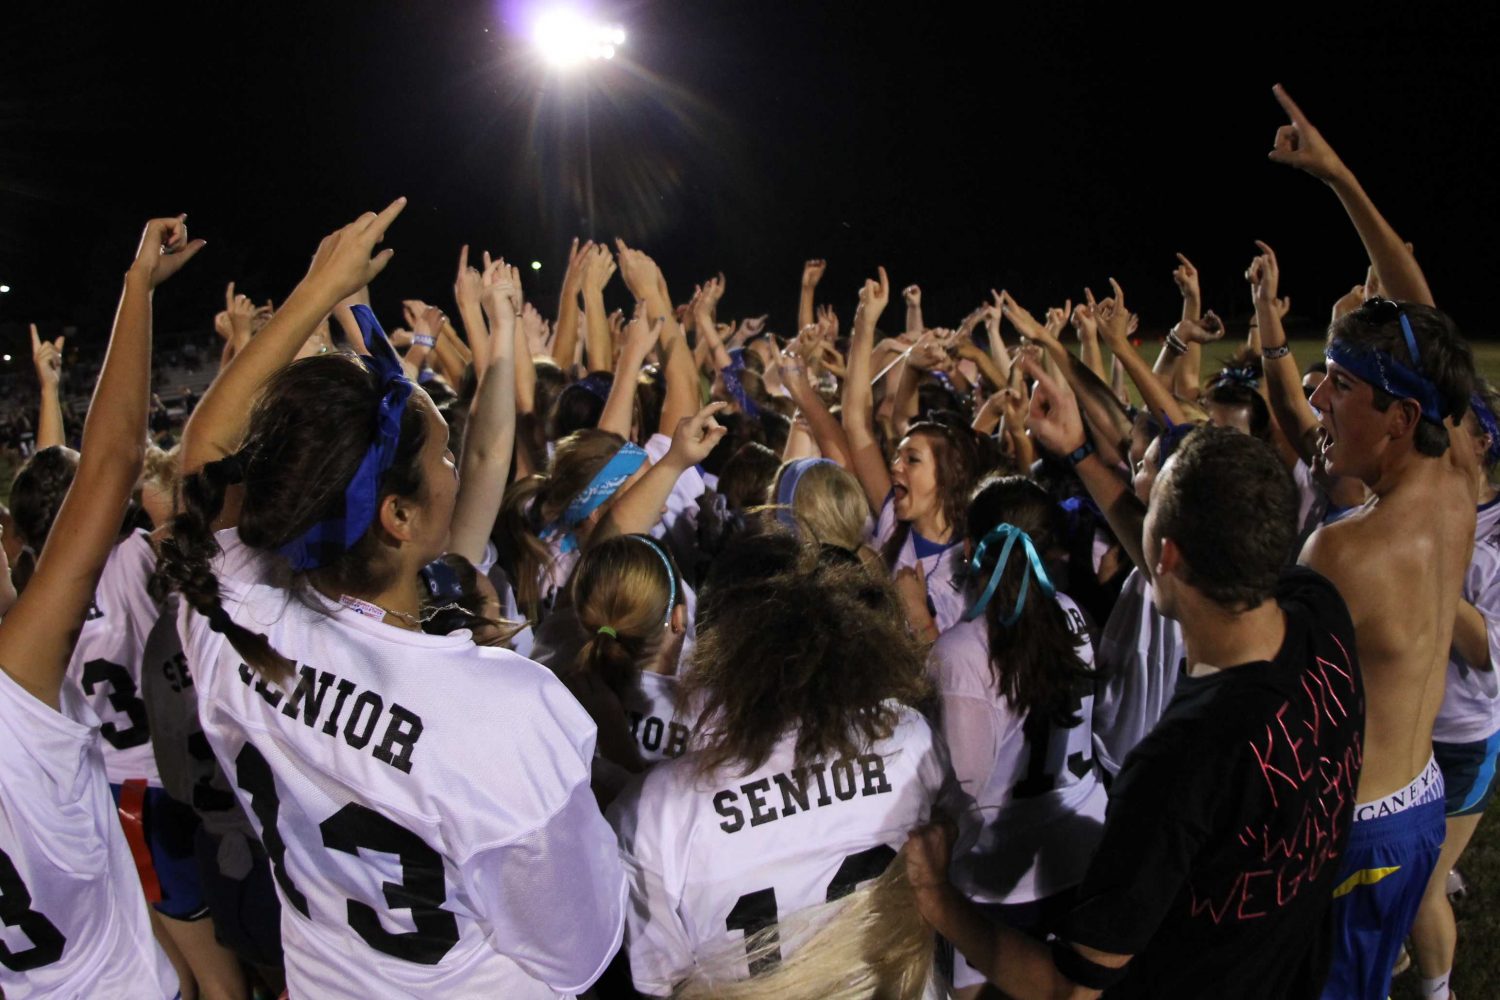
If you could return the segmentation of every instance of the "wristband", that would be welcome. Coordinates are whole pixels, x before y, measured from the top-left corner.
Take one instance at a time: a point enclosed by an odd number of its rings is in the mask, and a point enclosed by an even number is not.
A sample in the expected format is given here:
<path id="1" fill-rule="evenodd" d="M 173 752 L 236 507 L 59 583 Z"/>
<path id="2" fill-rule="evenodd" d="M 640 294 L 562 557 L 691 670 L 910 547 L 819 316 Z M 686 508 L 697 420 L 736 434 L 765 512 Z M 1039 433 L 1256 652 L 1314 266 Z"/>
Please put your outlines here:
<path id="1" fill-rule="evenodd" d="M 1066 458 L 1071 467 L 1076 467 L 1088 457 L 1096 452 L 1096 448 L 1094 444 L 1091 440 L 1086 440 L 1085 443 L 1067 455 Z"/>
<path id="2" fill-rule="evenodd" d="M 1277 347 L 1267 348 L 1262 351 L 1262 358 L 1266 360 L 1273 360 L 1288 356 L 1291 350 L 1289 341 Z"/>
<path id="3" fill-rule="evenodd" d="M 413 334 L 413 344 L 430 348 L 435 347 L 436 337 L 431 335 Z"/>
<path id="4" fill-rule="evenodd" d="M 1166 337 L 1166 346 L 1175 354 L 1182 355 L 1186 353 L 1188 349 L 1187 344 L 1173 332 L 1169 332 Z"/>

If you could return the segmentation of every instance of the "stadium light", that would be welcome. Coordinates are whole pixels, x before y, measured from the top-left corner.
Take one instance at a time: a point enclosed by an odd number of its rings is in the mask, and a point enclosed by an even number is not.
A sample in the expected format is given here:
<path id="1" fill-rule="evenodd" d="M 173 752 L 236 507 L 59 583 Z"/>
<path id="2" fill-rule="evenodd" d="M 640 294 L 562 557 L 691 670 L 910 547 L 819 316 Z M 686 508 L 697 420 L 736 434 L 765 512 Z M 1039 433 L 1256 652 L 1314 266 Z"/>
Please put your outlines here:
<path id="1" fill-rule="evenodd" d="M 617 49 L 625 43 L 625 33 L 622 27 L 594 21 L 574 10 L 559 8 L 544 13 L 537 19 L 533 31 L 533 39 L 543 59 L 552 66 L 560 69 L 572 67 L 588 61 L 614 58 Z"/>
<path id="2" fill-rule="evenodd" d="M 0 294 L 8 293 L 11 291 L 11 287 L 6 284 L 0 284 Z"/>
<path id="3" fill-rule="evenodd" d="M 533 260 L 531 263 L 531 269 L 535 271 L 540 271 L 542 267 L 541 261 Z"/>

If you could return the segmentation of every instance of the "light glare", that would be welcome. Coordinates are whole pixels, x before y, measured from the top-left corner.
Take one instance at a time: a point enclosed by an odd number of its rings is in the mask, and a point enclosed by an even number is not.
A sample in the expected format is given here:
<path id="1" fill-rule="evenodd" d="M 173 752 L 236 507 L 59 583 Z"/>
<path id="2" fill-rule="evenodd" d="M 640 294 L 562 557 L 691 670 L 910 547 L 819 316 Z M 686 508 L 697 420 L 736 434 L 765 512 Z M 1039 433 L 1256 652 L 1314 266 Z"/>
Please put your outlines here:
<path id="1" fill-rule="evenodd" d="M 542 267 L 541 262 L 535 260 L 531 262 L 531 268 L 535 271 L 539 271 Z"/>
<path id="2" fill-rule="evenodd" d="M 0 284 L 0 294 L 6 293 L 10 292 L 11 289 L 9 285 Z"/>
<path id="3" fill-rule="evenodd" d="M 613 58 L 616 46 L 623 44 L 625 35 L 622 27 L 590 21 L 574 10 L 556 9 L 546 13 L 537 20 L 534 30 L 534 41 L 543 58 L 551 65 L 561 68 L 570 67 L 586 61 Z"/>

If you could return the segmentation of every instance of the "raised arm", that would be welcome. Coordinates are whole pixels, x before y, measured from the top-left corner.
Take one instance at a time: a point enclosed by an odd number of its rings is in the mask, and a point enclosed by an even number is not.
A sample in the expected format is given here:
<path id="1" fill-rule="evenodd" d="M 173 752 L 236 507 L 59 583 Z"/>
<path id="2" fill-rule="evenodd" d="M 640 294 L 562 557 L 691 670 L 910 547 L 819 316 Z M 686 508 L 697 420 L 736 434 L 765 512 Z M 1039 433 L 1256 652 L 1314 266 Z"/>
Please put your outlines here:
<path id="1" fill-rule="evenodd" d="M 0 626 L 0 668 L 50 708 L 58 709 L 61 685 L 76 638 L 94 594 L 96 583 L 115 541 L 144 459 L 150 392 L 153 291 L 199 251 L 204 241 L 188 241 L 184 215 L 173 219 L 154 219 L 147 224 L 134 262 L 128 270 L 103 368 L 86 418 L 78 469 L 27 587 Z"/>
<path id="2" fill-rule="evenodd" d="M 659 318 L 653 323 L 645 321 L 644 315 L 638 315 L 627 327 L 626 340 L 618 358 L 610 390 L 597 425 L 599 429 L 614 433 L 626 439 L 630 439 L 637 383 L 641 369 L 658 339 L 663 321 Z"/>
<path id="3" fill-rule="evenodd" d="M 488 365 L 479 378 L 479 384 L 464 432 L 460 471 L 460 484 L 451 525 L 449 549 L 477 565 L 482 561 L 495 519 L 501 507 L 515 441 L 516 420 L 514 364 L 517 322 L 523 303 L 519 270 L 502 260 L 495 261 L 483 276 L 483 293 L 489 300 L 493 327 L 487 339 L 491 352 Z"/>
<path id="4" fill-rule="evenodd" d="M 322 240 L 306 276 L 265 327 L 207 390 L 184 430 L 181 467 L 185 476 L 237 450 L 247 427 L 250 403 L 266 381 L 293 359 L 308 336 L 339 301 L 371 282 L 384 268 L 395 251 L 387 249 L 370 258 L 375 246 L 383 239 L 386 229 L 406 205 L 406 198 L 399 198 L 379 213 L 369 212 Z"/>
<path id="5" fill-rule="evenodd" d="M 35 324 L 30 324 L 30 332 L 33 362 L 38 377 L 40 392 L 40 409 L 35 442 L 37 449 L 64 445 L 66 441 L 60 394 L 60 380 L 63 346 L 66 338 L 60 336 L 54 341 L 41 339 Z"/>
<path id="6" fill-rule="evenodd" d="M 480 271 L 469 265 L 469 247 L 466 243 L 461 248 L 454 288 L 455 298 L 460 320 L 472 353 L 476 377 L 482 378 L 490 362 L 490 346 L 489 337 L 482 313 L 481 300 L 484 290 L 483 276 Z"/>
<path id="7" fill-rule="evenodd" d="M 1169 388 L 1180 399 L 1197 400 L 1201 384 L 1202 348 L 1200 343 L 1188 342 L 1186 351 L 1176 359 Z M 1180 265 L 1173 270 L 1173 278 L 1182 298 L 1181 320 L 1186 323 L 1197 323 L 1202 315 L 1201 293 L 1198 270 L 1184 254 L 1176 253 Z"/>
<path id="8" fill-rule="evenodd" d="M 921 288 L 914 283 L 903 290 L 903 297 L 906 306 L 905 317 L 905 334 L 911 337 L 919 335 L 925 328 L 923 320 L 921 297 Z"/>
<path id="9" fill-rule="evenodd" d="M 821 259 L 805 261 L 802 273 L 798 313 L 798 330 L 815 323 L 815 290 L 826 268 L 826 261 Z"/>
<path id="10" fill-rule="evenodd" d="M 1103 360 L 1103 354 L 1099 344 L 1097 323 L 1093 313 L 1093 301 L 1081 302 L 1074 307 L 1070 320 L 1080 343 L 1081 357 L 1084 364 L 1102 380 L 1108 380 L 1109 376 Z"/>
<path id="11" fill-rule="evenodd" d="M 836 462 L 847 469 L 851 465 L 848 439 L 842 426 L 829 410 L 821 395 L 809 382 L 806 360 L 790 350 L 781 353 L 779 360 L 783 381 L 807 426 L 820 455 Z"/>
<path id="12" fill-rule="evenodd" d="M 703 282 L 692 300 L 691 307 L 700 344 L 704 345 L 713 371 L 721 371 L 732 366 L 732 359 L 725 347 L 717 328 L 716 308 L 725 290 L 725 280 L 722 273 Z"/>
<path id="13" fill-rule="evenodd" d="M 593 546 L 614 534 L 647 533 L 659 522 L 671 490 L 685 471 L 706 458 L 727 430 L 714 419 L 715 414 L 727 408 L 728 403 L 710 403 L 694 415 L 682 419 L 675 429 L 669 449 L 660 461 L 653 464 L 641 478 L 621 493 L 589 537 L 589 545 Z"/>
<path id="14" fill-rule="evenodd" d="M 674 432 L 681 420 L 698 412 L 700 397 L 699 385 L 691 354 L 680 326 L 675 317 L 664 276 L 654 260 L 644 253 L 629 247 L 621 240 L 617 242 L 621 275 L 635 298 L 644 304 L 649 322 L 661 319 L 659 342 L 665 380 L 665 391 L 659 429 L 664 434 Z"/>
<path id="15" fill-rule="evenodd" d="M 1074 464 L 1075 470 L 1098 506 L 1105 514 L 1111 528 L 1130 559 L 1149 578 L 1152 570 L 1144 558 L 1142 541 L 1145 508 L 1116 468 L 1106 464 L 1097 452 L 1091 452 Z M 1035 380 L 1028 422 L 1032 435 L 1054 455 L 1072 456 L 1088 442 L 1076 399 L 1067 383 L 1047 375 L 1036 362 L 1024 357 L 1020 362 L 1028 376 Z"/>
<path id="16" fill-rule="evenodd" d="M 1272 161 L 1300 169 L 1323 181 L 1335 192 L 1359 235 L 1382 288 L 1390 298 L 1433 305 L 1433 298 L 1424 275 L 1412 252 L 1377 209 L 1356 178 L 1281 85 L 1273 86 L 1274 95 L 1291 122 L 1278 128 L 1269 157 Z"/>
<path id="17" fill-rule="evenodd" d="M 1263 369 L 1269 392 L 1269 402 L 1276 421 L 1299 458 L 1310 465 L 1316 450 L 1319 425 L 1302 390 L 1299 368 L 1286 337 L 1277 305 L 1277 293 L 1279 285 L 1279 267 L 1274 251 L 1264 242 L 1256 241 L 1261 252 L 1252 262 L 1246 273 L 1249 282 L 1263 349 Z"/>
<path id="18" fill-rule="evenodd" d="M 864 489 L 872 510 L 878 511 L 891 491 L 889 469 L 874 430 L 873 395 L 871 385 L 875 327 L 889 300 L 890 284 L 885 268 L 879 267 L 879 280 L 866 279 L 861 289 L 850 340 L 842 401 L 842 423 L 847 438 L 852 469 Z"/>
<path id="19" fill-rule="evenodd" d="M 591 244 L 584 254 L 581 283 L 583 296 L 586 335 L 585 344 L 586 366 L 589 372 L 604 372 L 612 370 L 614 362 L 608 317 L 604 300 L 604 290 L 616 270 L 616 264 L 607 247 Z"/>
<path id="20" fill-rule="evenodd" d="M 585 257 L 593 244 L 591 240 L 580 247 L 578 239 L 574 238 L 571 245 L 560 294 L 559 306 L 556 316 L 556 340 L 552 348 L 552 356 L 565 371 L 571 371 L 577 346 L 579 321 L 580 317 L 579 300 Z"/>
<path id="21" fill-rule="evenodd" d="M 1182 411 L 1172 394 L 1154 375 L 1129 341 L 1129 315 L 1124 306 L 1123 292 L 1114 278 L 1109 279 L 1115 295 L 1095 304 L 1095 315 L 1099 325 L 1100 335 L 1136 386 L 1145 404 L 1153 413 L 1175 425 L 1183 422 L 1184 418 Z"/>

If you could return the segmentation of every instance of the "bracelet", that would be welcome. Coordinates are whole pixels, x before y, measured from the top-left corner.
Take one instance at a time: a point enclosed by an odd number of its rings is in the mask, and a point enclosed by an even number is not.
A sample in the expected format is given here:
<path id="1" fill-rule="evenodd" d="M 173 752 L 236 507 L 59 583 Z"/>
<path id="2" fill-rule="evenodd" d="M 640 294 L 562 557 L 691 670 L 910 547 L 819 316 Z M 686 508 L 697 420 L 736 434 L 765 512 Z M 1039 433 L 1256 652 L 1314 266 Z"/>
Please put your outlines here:
<path id="1" fill-rule="evenodd" d="M 1090 440 L 1086 440 L 1084 444 L 1079 447 L 1066 456 L 1067 461 L 1071 467 L 1076 467 L 1089 456 L 1095 454 L 1096 450 L 1094 443 Z"/>
<path id="2" fill-rule="evenodd" d="M 1273 360 L 1288 356 L 1291 351 L 1289 341 L 1277 347 L 1265 348 L 1262 353 L 1263 360 Z"/>
<path id="3" fill-rule="evenodd" d="M 413 344 L 430 348 L 435 347 L 436 337 L 431 335 L 413 334 Z"/>
<path id="4" fill-rule="evenodd" d="M 1173 332 L 1169 332 L 1165 340 L 1167 348 L 1176 354 L 1181 355 L 1185 354 L 1188 349 L 1187 344 Z"/>

